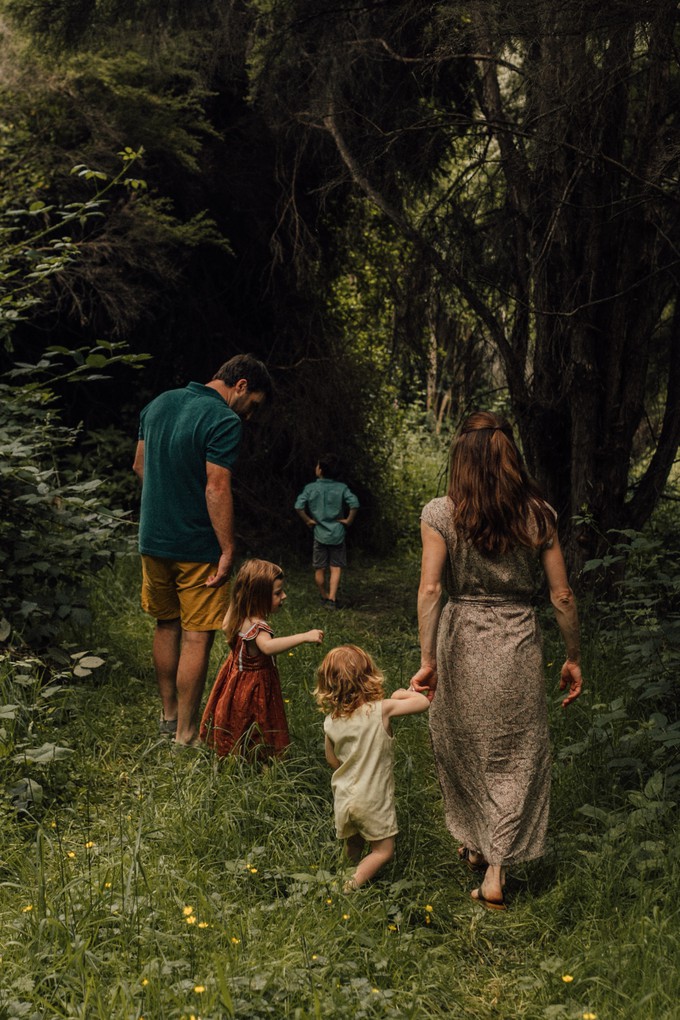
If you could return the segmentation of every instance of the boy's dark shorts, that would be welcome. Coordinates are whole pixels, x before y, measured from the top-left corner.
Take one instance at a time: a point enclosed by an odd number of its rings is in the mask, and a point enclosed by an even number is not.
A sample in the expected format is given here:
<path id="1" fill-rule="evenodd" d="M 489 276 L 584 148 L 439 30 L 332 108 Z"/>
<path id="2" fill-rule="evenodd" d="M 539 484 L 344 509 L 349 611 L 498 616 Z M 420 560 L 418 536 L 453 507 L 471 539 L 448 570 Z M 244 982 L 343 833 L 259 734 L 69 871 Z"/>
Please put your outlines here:
<path id="1" fill-rule="evenodd" d="M 323 569 L 329 566 L 345 568 L 347 566 L 346 545 L 344 541 L 338 545 L 325 545 L 314 539 L 313 548 L 313 569 Z"/>

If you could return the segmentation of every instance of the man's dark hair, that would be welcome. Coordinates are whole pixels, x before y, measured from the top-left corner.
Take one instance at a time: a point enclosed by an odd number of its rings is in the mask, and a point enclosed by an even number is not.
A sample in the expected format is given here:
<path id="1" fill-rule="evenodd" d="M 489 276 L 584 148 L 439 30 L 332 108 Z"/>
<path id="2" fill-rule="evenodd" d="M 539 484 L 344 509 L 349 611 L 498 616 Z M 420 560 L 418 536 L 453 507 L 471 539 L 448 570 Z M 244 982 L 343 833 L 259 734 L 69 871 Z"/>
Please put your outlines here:
<path id="1" fill-rule="evenodd" d="M 221 381 L 228 386 L 233 386 L 241 379 L 246 379 L 249 392 L 263 392 L 267 400 L 271 400 L 273 393 L 273 383 L 268 370 L 264 363 L 250 354 L 240 354 L 231 358 L 220 367 L 213 377 L 213 381 Z"/>
<path id="2" fill-rule="evenodd" d="M 319 456 L 317 461 L 324 478 L 328 478 L 336 481 L 340 472 L 340 465 L 338 457 L 332 453 L 326 453 Z"/>

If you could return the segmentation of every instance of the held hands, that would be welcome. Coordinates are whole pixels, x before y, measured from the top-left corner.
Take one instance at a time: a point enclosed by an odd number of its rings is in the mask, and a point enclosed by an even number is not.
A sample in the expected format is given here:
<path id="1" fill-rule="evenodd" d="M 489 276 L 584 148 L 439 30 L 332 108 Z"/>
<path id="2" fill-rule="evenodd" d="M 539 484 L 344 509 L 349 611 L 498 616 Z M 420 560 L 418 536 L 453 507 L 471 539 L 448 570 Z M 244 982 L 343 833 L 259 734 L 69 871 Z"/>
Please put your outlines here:
<path id="1" fill-rule="evenodd" d="M 569 694 L 562 700 L 562 707 L 565 708 L 581 695 L 583 681 L 580 666 L 575 662 L 571 660 L 566 660 L 561 670 L 561 674 L 559 686 L 562 691 L 568 688 Z"/>
<path id="2" fill-rule="evenodd" d="M 436 670 L 430 666 L 426 665 L 421 667 L 413 676 L 410 683 L 410 689 L 423 694 L 432 702 L 437 684 L 437 677 Z"/>

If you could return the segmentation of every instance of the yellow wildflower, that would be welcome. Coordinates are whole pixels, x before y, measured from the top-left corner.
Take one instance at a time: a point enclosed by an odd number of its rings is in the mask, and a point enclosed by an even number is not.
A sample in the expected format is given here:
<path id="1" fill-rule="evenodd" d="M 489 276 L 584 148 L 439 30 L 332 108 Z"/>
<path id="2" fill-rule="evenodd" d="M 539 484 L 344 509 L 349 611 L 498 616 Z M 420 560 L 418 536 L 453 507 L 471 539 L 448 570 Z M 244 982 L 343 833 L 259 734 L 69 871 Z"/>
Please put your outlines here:
<path id="1" fill-rule="evenodd" d="M 34 909 L 32 904 L 29 904 L 22 908 L 22 912 L 29 912 L 33 910 Z"/>
<path id="2" fill-rule="evenodd" d="M 201 985 L 198 985 L 194 986 L 194 992 L 198 994 L 201 994 L 205 992 L 205 986 Z"/>
<path id="3" fill-rule="evenodd" d="M 76 853 L 73 851 L 69 851 L 65 854 L 69 859 L 73 859 L 76 857 Z"/>
<path id="4" fill-rule="evenodd" d="M 207 928 L 209 927 L 209 923 L 205 921 L 202 921 L 198 923 L 198 928 L 203 929 Z"/>
<path id="5" fill-rule="evenodd" d="M 196 923 L 197 919 L 195 915 L 188 915 L 185 919 L 187 924 L 188 924 L 192 925 Z"/>
<path id="6" fill-rule="evenodd" d="M 334 902 L 333 901 L 331 898 L 327 898 L 326 900 L 326 904 L 329 905 L 330 905 Z"/>
<path id="7" fill-rule="evenodd" d="M 95 845 L 94 841 L 89 840 L 91 841 L 89 841 L 85 843 L 85 847 L 86 849 L 90 849 L 94 847 Z"/>
<path id="8" fill-rule="evenodd" d="M 574 980 L 573 976 L 569 974 L 564 974 L 566 975 L 562 975 L 562 978 L 563 982 L 568 983 L 572 982 Z"/>
<path id="9" fill-rule="evenodd" d="M 255 867 L 251 867 L 250 870 L 250 871 L 252 874 L 256 874 L 258 871 L 259 870 Z"/>
<path id="10" fill-rule="evenodd" d="M 149 982 L 147 978 L 143 978 L 141 982 L 142 987 L 146 987 L 147 986 Z"/>
<path id="11" fill-rule="evenodd" d="M 342 915 L 342 919 L 347 920 L 351 917 L 350 916 L 347 912 Z"/>
<path id="12" fill-rule="evenodd" d="M 185 916 L 189 916 L 193 914 L 194 910 L 193 906 L 188 905 L 183 908 L 183 915 Z"/>
<path id="13" fill-rule="evenodd" d="M 230 940 L 232 944 L 236 945 L 240 944 L 240 939 L 236 937 L 232 936 Z"/>
<path id="14" fill-rule="evenodd" d="M 587 1013 L 583 1013 L 583 1020 L 597 1020 L 597 1014 L 593 1012 L 585 1012 Z"/>
<path id="15" fill-rule="evenodd" d="M 105 882 L 104 884 L 104 888 L 106 889 L 110 889 L 112 887 L 112 883 L 110 882 Z"/>
<path id="16" fill-rule="evenodd" d="M 388 930 L 392 931 L 396 931 L 398 930 L 396 925 L 392 924 L 389 924 L 388 926 Z"/>
<path id="17" fill-rule="evenodd" d="M 425 906 L 425 910 L 428 912 L 432 912 L 433 911 L 433 907 L 429 904 Z"/>

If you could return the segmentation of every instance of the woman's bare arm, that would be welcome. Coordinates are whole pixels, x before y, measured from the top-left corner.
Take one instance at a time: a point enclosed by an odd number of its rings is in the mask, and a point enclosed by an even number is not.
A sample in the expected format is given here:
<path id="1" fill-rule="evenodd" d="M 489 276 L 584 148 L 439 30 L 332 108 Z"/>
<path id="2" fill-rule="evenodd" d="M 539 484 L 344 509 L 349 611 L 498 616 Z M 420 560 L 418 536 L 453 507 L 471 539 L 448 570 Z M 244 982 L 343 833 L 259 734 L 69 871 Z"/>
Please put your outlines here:
<path id="1" fill-rule="evenodd" d="M 448 554 L 445 541 L 441 535 L 424 522 L 421 522 L 422 553 L 421 572 L 417 603 L 419 635 L 421 654 L 421 668 L 411 681 L 414 690 L 420 691 L 427 686 L 433 692 L 437 682 L 436 643 L 438 626 L 442 608 L 442 578 Z"/>
<path id="2" fill-rule="evenodd" d="M 565 644 L 567 659 L 561 669 L 560 690 L 570 689 L 562 704 L 564 708 L 580 695 L 583 681 L 580 666 L 580 635 L 578 614 L 575 596 L 569 584 L 563 555 L 556 533 L 551 546 L 543 550 L 541 559 L 550 590 L 550 596 L 557 622 Z"/>

